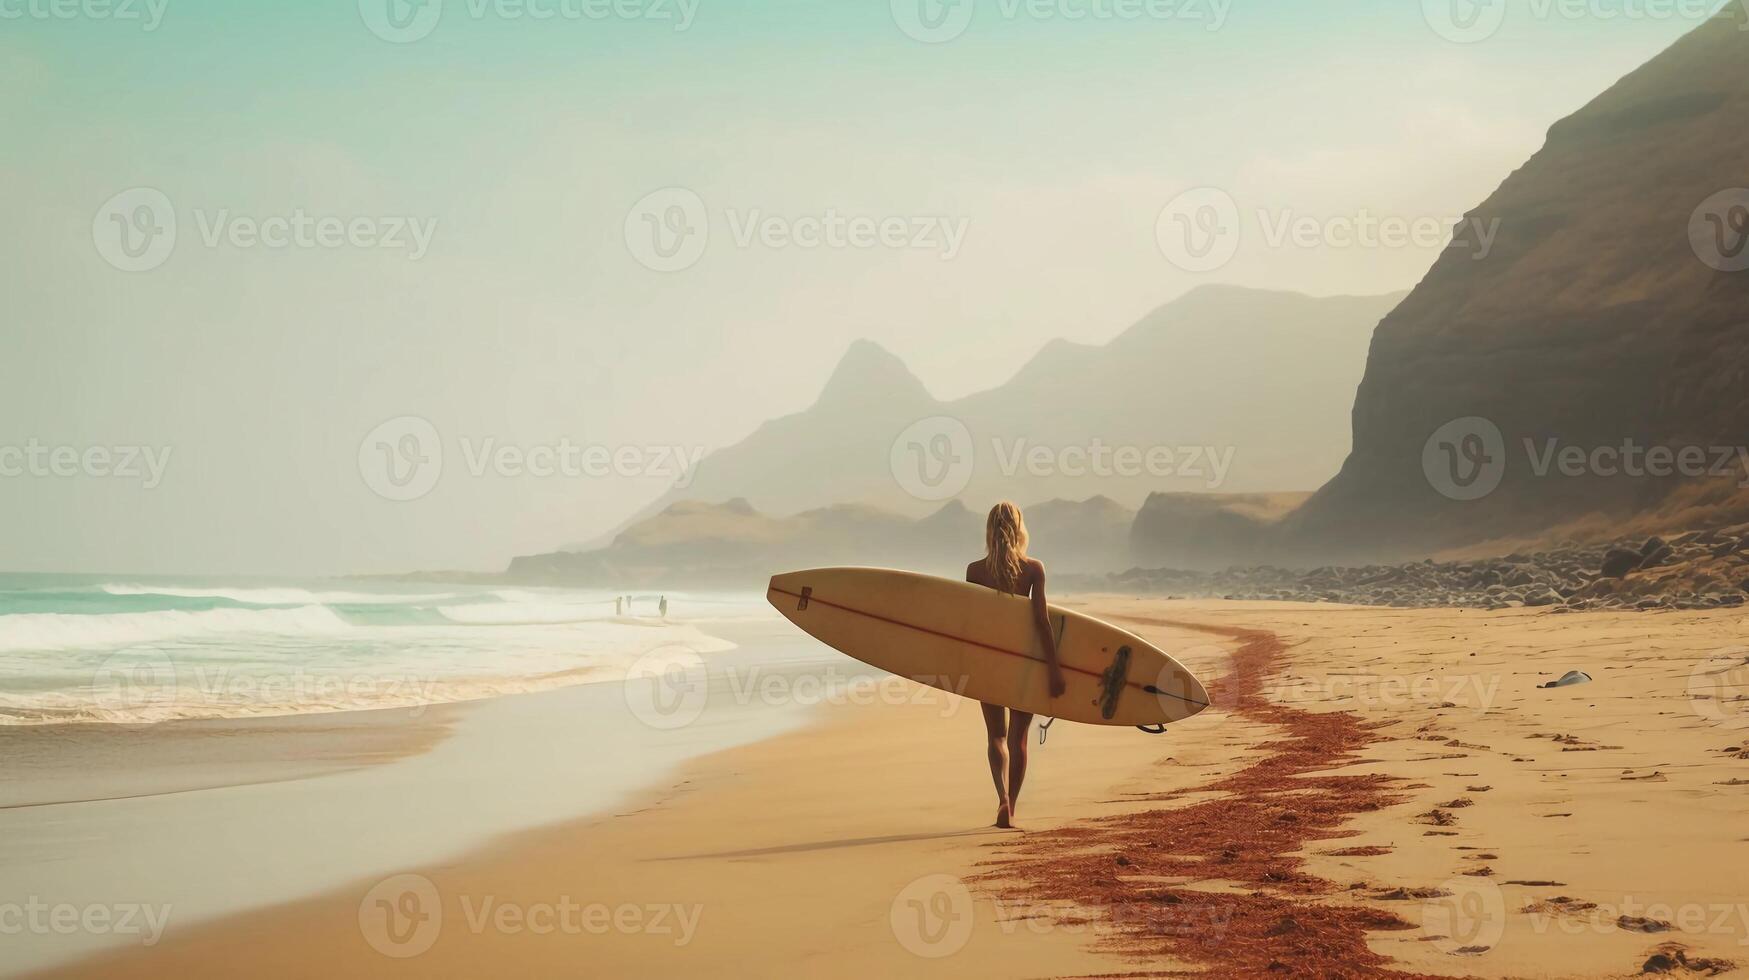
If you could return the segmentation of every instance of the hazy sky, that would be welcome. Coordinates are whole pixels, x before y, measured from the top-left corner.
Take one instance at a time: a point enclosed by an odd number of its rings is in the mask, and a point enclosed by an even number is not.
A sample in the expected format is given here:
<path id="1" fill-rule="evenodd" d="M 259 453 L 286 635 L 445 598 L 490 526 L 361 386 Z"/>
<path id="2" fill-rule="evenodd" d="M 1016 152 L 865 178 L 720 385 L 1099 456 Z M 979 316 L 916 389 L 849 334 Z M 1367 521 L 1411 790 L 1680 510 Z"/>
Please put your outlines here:
<path id="1" fill-rule="evenodd" d="M 1475 9 L 1477 41 L 1458 43 L 1445 0 L 962 0 L 959 9 L 929 0 L 425 0 L 0 0 L 0 192 L 7 230 L 0 250 L 0 569 L 104 572 L 338 572 L 500 567 L 509 556 L 591 538 L 664 489 L 661 459 L 642 455 L 607 476 L 582 447 L 683 446 L 688 454 L 736 442 L 764 419 L 806 407 L 849 342 L 868 336 L 897 353 L 942 398 L 1000 383 L 1051 337 L 1103 343 L 1151 308 L 1202 282 L 1225 282 L 1326 294 L 1399 290 L 1419 280 L 1438 248 L 1271 244 L 1268 228 L 1295 217 L 1436 222 L 1470 209 L 1540 145 L 1545 129 L 1699 22 L 1676 0 L 1539 0 Z M 1238 206 L 1246 234 L 1231 262 L 1205 273 L 1174 266 L 1155 234 L 1163 206 L 1193 187 L 1220 187 Z M 372 483 L 371 466 L 432 433 L 378 424 L 410 415 L 430 422 L 444 456 L 433 486 Z M 890 243 L 815 246 L 809 218 L 890 219 Z M 503 445 L 535 452 L 526 460 L 480 461 Z M 537 475 L 545 446 L 572 474 Z M 152 448 L 119 476 L 128 446 Z M 701 216 L 709 235 L 675 236 Z"/>

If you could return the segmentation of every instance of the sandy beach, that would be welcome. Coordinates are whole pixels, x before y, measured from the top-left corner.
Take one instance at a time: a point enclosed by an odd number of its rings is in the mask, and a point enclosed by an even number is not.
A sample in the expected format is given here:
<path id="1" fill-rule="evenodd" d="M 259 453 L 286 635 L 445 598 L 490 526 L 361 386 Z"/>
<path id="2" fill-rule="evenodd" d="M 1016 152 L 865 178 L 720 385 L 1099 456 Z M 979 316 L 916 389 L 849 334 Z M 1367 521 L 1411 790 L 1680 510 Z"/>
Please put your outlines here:
<path id="1" fill-rule="evenodd" d="M 602 813 L 502 835 L 454 860 L 418 862 L 290 902 L 165 930 L 156 945 L 109 951 L 41 976 L 234 976 L 242 962 L 253 976 L 699 975 L 1252 975 L 1633 976 L 1649 965 L 1697 976 L 1749 961 L 1749 839 L 1741 825 L 1747 763 L 1743 652 L 1721 648 L 1744 627 L 1741 613 L 1555 615 L 1540 611 L 1415 610 L 1088 597 L 1072 604 L 1141 633 L 1209 679 L 1215 707 L 1159 736 L 1061 723 L 1033 753 L 1016 831 L 996 831 L 976 706 L 895 680 L 857 698 L 812 707 L 802 728 L 684 762 L 651 788 Z M 1572 668 L 1590 672 L 1591 684 L 1538 689 Z"/>

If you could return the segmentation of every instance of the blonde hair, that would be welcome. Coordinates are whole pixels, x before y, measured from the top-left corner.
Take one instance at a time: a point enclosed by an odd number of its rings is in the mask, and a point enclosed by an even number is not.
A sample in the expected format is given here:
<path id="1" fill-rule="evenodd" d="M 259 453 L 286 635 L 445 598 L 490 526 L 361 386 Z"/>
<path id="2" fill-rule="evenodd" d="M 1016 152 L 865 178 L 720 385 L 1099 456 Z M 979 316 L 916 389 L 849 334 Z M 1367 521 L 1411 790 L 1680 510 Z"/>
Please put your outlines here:
<path id="1" fill-rule="evenodd" d="M 1011 502 L 1004 501 L 994 506 L 989 513 L 986 526 L 986 565 L 1002 592 L 1019 595 L 1024 573 L 1028 536 L 1020 507 Z"/>

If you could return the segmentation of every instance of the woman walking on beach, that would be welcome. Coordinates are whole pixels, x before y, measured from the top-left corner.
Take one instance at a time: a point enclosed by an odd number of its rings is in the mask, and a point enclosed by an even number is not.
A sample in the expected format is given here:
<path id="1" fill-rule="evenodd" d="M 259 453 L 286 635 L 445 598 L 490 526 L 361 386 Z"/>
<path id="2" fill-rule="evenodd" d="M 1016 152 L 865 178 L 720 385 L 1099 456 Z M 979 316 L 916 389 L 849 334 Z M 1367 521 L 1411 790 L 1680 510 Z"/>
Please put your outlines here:
<path id="1" fill-rule="evenodd" d="M 1006 500 L 992 508 L 986 522 L 986 556 L 967 567 L 966 581 L 1017 596 L 1030 598 L 1034 624 L 1045 652 L 1049 690 L 1053 698 L 1063 695 L 1065 687 L 1054 638 L 1049 624 L 1043 563 L 1026 555 L 1028 537 L 1020 507 Z M 1034 714 L 987 703 L 981 705 L 987 733 L 987 754 L 999 805 L 995 826 L 1010 828 L 1028 763 L 1028 733 Z"/>

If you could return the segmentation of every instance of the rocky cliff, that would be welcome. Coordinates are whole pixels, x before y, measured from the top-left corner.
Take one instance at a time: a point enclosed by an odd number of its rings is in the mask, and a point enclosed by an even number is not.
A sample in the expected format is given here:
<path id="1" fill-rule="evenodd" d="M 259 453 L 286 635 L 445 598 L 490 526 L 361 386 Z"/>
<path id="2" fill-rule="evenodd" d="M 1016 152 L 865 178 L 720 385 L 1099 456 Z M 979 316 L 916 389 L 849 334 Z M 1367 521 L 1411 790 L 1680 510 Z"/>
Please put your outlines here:
<path id="1" fill-rule="evenodd" d="M 1465 543 L 1523 535 L 1577 521 L 1606 527 L 1610 519 L 1655 509 L 1684 480 L 1680 453 L 1705 452 L 1707 470 L 1721 465 L 1718 451 L 1749 439 L 1749 270 L 1749 103 L 1749 39 L 1738 4 L 1705 25 L 1549 130 L 1545 146 L 1468 217 L 1498 228 L 1490 253 L 1455 243 L 1376 331 L 1353 411 L 1353 450 L 1338 475 L 1290 519 L 1281 554 L 1315 558 L 1400 557 Z M 1733 458 L 1722 476 L 1739 481 L 1746 476 Z M 1656 446 L 1670 457 L 1643 455 Z"/>

